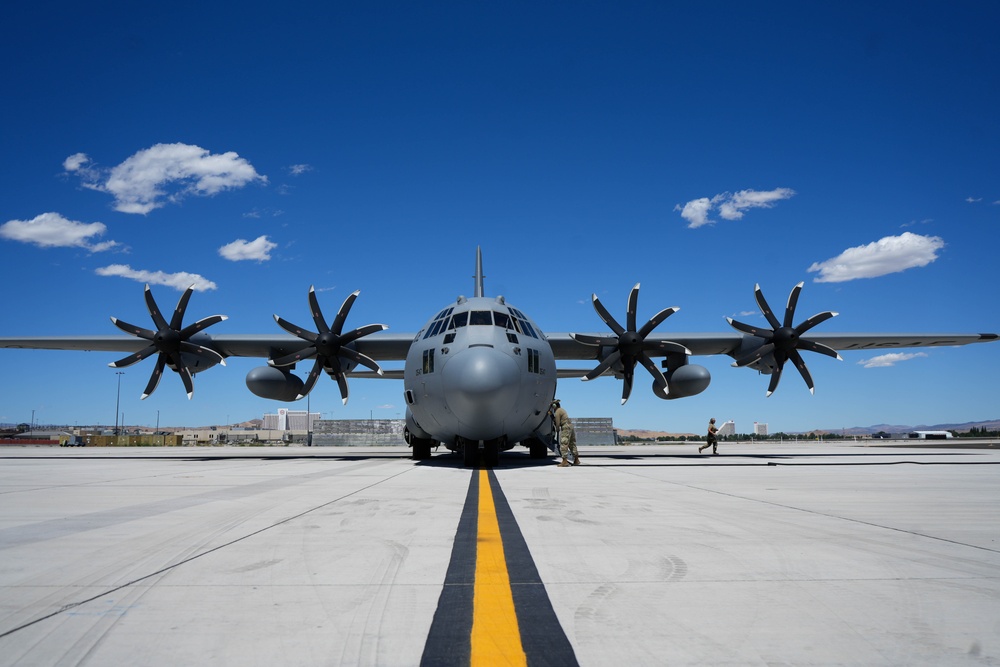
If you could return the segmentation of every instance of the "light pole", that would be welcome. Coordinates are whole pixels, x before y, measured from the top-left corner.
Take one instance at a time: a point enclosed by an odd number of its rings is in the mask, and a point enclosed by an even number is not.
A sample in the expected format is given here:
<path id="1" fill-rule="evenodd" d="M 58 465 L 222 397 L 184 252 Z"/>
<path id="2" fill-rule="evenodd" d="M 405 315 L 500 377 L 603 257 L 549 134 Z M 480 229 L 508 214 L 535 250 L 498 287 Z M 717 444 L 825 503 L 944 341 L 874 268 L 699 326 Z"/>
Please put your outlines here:
<path id="1" fill-rule="evenodd" d="M 120 396 L 120 386 L 121 376 L 125 373 L 122 371 L 117 371 L 116 374 L 118 377 L 117 387 L 116 410 L 116 418 L 114 434 L 116 437 L 119 433 L 119 418 Z"/>

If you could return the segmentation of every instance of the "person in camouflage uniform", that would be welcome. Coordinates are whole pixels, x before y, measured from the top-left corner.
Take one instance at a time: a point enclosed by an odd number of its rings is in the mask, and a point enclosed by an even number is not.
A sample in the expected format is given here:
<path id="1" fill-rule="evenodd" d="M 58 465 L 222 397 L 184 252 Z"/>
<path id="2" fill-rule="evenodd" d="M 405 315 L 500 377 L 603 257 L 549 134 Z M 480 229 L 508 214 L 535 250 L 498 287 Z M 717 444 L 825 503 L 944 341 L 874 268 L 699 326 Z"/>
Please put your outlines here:
<path id="1" fill-rule="evenodd" d="M 551 403 L 551 412 L 553 425 L 553 429 L 559 434 L 560 446 L 560 451 L 562 460 L 558 467 L 566 467 L 570 465 L 568 458 L 571 452 L 573 457 L 572 465 L 580 465 L 580 461 L 577 449 L 575 431 L 567 412 L 561 405 L 558 398 Z"/>
<path id="2" fill-rule="evenodd" d="M 717 439 L 716 434 L 718 430 L 715 425 L 715 418 L 711 418 L 709 422 L 706 439 L 706 444 L 698 448 L 699 453 L 703 450 L 711 446 L 713 455 L 717 455 Z"/>

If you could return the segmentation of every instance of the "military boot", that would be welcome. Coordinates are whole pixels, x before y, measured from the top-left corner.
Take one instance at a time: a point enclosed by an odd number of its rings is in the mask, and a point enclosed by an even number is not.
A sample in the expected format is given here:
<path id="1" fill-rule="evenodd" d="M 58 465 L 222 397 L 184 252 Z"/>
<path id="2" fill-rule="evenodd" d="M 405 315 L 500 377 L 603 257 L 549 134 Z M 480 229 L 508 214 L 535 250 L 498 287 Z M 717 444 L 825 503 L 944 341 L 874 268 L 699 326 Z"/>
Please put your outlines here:
<path id="1" fill-rule="evenodd" d="M 563 456 L 562 459 L 561 463 L 559 463 L 557 467 L 567 467 L 570 465 L 568 461 L 567 457 Z"/>
<path id="2" fill-rule="evenodd" d="M 574 458 L 572 464 L 572 465 L 576 466 L 581 464 L 579 457 L 580 456 L 574 456 Z"/>

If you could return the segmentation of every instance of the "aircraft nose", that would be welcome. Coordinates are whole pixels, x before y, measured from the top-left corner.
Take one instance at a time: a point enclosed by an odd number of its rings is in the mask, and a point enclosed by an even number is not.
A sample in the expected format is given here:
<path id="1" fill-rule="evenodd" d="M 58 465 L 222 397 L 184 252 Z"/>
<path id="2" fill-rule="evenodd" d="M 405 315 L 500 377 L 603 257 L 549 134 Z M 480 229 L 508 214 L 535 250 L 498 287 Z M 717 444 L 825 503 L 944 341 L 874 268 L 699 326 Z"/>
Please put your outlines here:
<path id="1" fill-rule="evenodd" d="M 514 409 L 519 391 L 519 372 L 515 360 L 491 347 L 471 347 L 458 353 L 447 362 L 443 369 L 443 381 L 448 407 L 461 423 L 463 429 L 462 436 L 472 439 L 491 439 L 502 435 L 504 421 Z"/>

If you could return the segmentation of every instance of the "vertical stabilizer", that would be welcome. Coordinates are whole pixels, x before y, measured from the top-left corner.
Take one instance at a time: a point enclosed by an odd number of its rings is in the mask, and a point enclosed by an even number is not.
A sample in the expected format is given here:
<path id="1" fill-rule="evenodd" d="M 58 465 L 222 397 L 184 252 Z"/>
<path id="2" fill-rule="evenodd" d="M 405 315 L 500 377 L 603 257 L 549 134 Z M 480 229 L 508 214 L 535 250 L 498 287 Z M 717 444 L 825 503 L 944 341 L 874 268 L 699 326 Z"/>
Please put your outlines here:
<path id="1" fill-rule="evenodd" d="M 482 266 L 482 258 L 481 247 L 477 246 L 476 265 L 474 280 L 474 297 L 484 297 L 484 276 Z"/>

